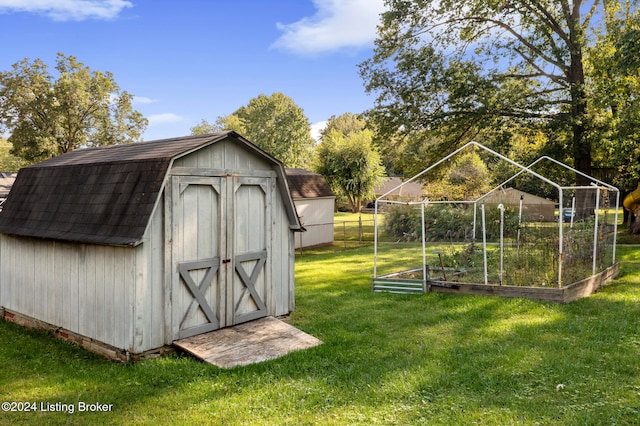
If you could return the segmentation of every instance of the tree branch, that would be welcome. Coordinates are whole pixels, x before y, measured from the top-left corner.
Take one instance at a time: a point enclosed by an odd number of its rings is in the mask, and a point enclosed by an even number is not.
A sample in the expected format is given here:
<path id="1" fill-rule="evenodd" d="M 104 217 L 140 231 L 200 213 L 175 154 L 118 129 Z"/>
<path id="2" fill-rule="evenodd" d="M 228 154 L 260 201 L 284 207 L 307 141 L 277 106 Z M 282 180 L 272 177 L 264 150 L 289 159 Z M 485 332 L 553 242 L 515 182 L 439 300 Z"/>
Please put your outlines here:
<path id="1" fill-rule="evenodd" d="M 564 83 L 566 81 L 566 77 L 559 77 L 555 75 L 546 72 L 535 63 L 534 58 L 528 55 L 524 52 L 517 48 L 513 49 L 531 66 L 535 69 L 540 73 L 553 81 L 560 84 Z M 566 66 L 561 68 L 566 72 L 569 70 Z"/>
<path id="2" fill-rule="evenodd" d="M 527 119 L 528 118 L 533 118 L 546 119 L 557 118 L 568 115 L 563 112 L 553 113 L 537 112 L 518 110 L 514 110 L 494 109 L 491 113 L 481 114 L 476 110 L 466 111 L 458 111 L 444 112 L 435 120 L 440 119 L 459 117 L 497 116 Z M 565 102 L 557 102 L 564 104 Z M 555 103 L 547 103 L 551 105 Z"/>
<path id="3" fill-rule="evenodd" d="M 569 22 L 571 19 L 571 8 L 567 0 L 560 0 L 562 10 L 566 21 Z"/>
<path id="4" fill-rule="evenodd" d="M 538 73 L 524 74 L 502 74 L 499 76 L 504 77 L 518 79 L 530 79 L 538 77 L 546 77 L 557 83 L 564 84 L 564 77 L 544 72 L 536 72 Z"/>
<path id="5" fill-rule="evenodd" d="M 519 3 L 527 10 L 537 17 L 547 27 L 551 30 L 551 32 L 557 35 L 568 45 L 570 44 L 570 40 L 569 35 L 565 32 L 560 24 L 538 0 L 521 0 Z M 556 42 L 552 37 L 548 37 L 547 42 L 551 44 L 554 50 L 558 50 Z"/>
<path id="6" fill-rule="evenodd" d="M 459 19 L 452 20 L 452 22 L 461 21 L 473 21 L 481 23 L 491 23 L 504 29 L 513 36 L 525 46 L 545 61 L 564 70 L 568 68 L 565 64 L 547 55 L 536 46 L 509 25 L 494 19 L 477 16 L 472 16 Z"/>
<path id="7" fill-rule="evenodd" d="M 584 20 L 581 24 L 581 25 L 583 29 L 588 27 L 593 16 L 597 10 L 597 8 L 600 4 L 601 0 L 595 0 L 590 10 L 586 15 Z M 582 2 L 583 1 L 578 2 L 581 4 Z"/>

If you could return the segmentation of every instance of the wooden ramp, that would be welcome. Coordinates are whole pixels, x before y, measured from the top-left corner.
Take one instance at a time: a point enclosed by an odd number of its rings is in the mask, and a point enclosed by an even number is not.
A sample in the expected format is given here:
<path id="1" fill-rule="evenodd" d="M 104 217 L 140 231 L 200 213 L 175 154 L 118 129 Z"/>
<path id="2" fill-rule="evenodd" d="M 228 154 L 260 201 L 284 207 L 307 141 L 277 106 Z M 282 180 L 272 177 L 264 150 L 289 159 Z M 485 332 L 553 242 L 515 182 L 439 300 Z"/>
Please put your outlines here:
<path id="1" fill-rule="evenodd" d="M 207 362 L 222 368 L 229 368 L 261 362 L 282 356 L 290 352 L 314 347 L 322 343 L 319 339 L 307 334 L 288 324 L 273 317 L 266 317 L 257 320 L 175 341 L 174 345 Z"/>

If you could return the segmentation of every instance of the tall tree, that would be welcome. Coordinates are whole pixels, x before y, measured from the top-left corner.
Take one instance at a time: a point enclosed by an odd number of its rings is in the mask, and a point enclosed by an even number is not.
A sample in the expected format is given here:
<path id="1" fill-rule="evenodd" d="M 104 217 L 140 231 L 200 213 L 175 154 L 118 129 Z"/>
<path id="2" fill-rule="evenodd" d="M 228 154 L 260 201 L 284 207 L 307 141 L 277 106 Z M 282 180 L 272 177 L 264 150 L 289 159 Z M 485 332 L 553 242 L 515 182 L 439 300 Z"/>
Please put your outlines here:
<path id="1" fill-rule="evenodd" d="M 190 128 L 192 135 L 201 135 L 210 133 L 214 133 L 225 130 L 216 124 L 210 124 L 206 119 L 202 119 L 199 123 L 194 126 Z"/>
<path id="2" fill-rule="evenodd" d="M 111 73 L 107 72 L 92 71 L 74 57 L 58 53 L 55 70 L 59 73 L 56 79 L 49 73 L 48 66 L 39 59 L 32 61 L 25 59 L 13 65 L 12 70 L 0 73 L 0 130 L 12 132 L 8 140 L 13 144 L 12 153 L 31 162 L 37 162 L 85 146 L 101 146 L 138 141 L 149 121 L 131 107 L 132 95 L 120 90 Z"/>
<path id="3" fill-rule="evenodd" d="M 592 164 L 592 124 L 589 120 L 584 58 L 584 52 L 594 28 L 605 23 L 602 17 L 604 0 L 471 0 L 455 1 L 419 0 L 387 0 L 388 11 L 383 14 L 374 56 L 360 65 L 360 72 L 365 81 L 367 91 L 377 94 L 376 105 L 370 114 L 384 140 L 398 141 L 398 146 L 405 147 L 409 135 L 409 146 L 428 145 L 446 151 L 473 138 L 482 128 L 497 127 L 506 121 L 516 121 L 538 125 L 542 122 L 552 127 L 549 140 L 561 148 L 566 146 L 577 169 L 590 175 Z M 588 184 L 580 175 L 576 175 L 577 184 Z"/>
<path id="4" fill-rule="evenodd" d="M 591 119 L 594 124 L 594 133 L 601 142 L 598 159 L 605 166 L 615 166 L 618 172 L 615 184 L 626 190 L 634 189 L 640 180 L 640 112 L 640 48 L 640 12 L 617 4 L 608 4 L 603 18 L 605 25 L 602 31 L 597 34 L 597 43 L 586 50 L 589 98 L 593 100 L 590 111 Z"/>
<path id="5" fill-rule="evenodd" d="M 347 112 L 337 116 L 333 115 L 328 119 L 327 124 L 324 129 L 320 132 L 321 138 L 326 136 L 334 130 L 336 130 L 346 136 L 350 133 L 360 131 L 364 129 L 366 124 L 366 119 L 361 115 Z"/>
<path id="6" fill-rule="evenodd" d="M 308 119 L 301 108 L 289 97 L 278 92 L 268 96 L 262 94 L 250 100 L 247 105 L 241 107 L 230 115 L 218 118 L 216 125 L 220 129 L 236 131 L 261 148 L 284 163 L 285 167 L 304 167 L 309 164 L 314 141 L 311 135 L 311 127 Z"/>
<path id="7" fill-rule="evenodd" d="M 328 134 L 324 136 L 320 145 L 316 147 L 315 153 L 316 157 L 316 171 L 324 176 L 334 192 L 347 200 L 353 213 L 361 210 L 363 201 L 374 196 L 374 188 L 384 174 L 384 169 L 381 164 L 380 154 L 372 143 L 372 133 L 369 129 L 346 133 L 334 129 Z"/>
<path id="8" fill-rule="evenodd" d="M 593 101 L 590 115 L 594 124 L 594 132 L 601 142 L 595 158 L 601 167 L 614 167 L 616 172 L 614 183 L 623 191 L 623 196 L 635 189 L 640 182 L 640 102 L 638 96 L 640 92 L 640 26 L 640 12 L 631 6 L 630 2 L 623 4 L 613 2 L 606 4 L 603 20 L 606 24 L 596 35 L 597 43 L 586 50 L 589 96 Z M 640 208 L 635 209 L 635 221 L 629 230 L 634 233 L 640 233 Z M 630 217 L 625 209 L 625 220 Z"/>
<path id="9" fill-rule="evenodd" d="M 451 200 L 455 201 L 475 199 L 488 192 L 492 186 L 492 178 L 488 169 L 477 152 L 472 151 L 462 153 L 456 157 L 448 164 L 445 163 L 445 170 L 441 178 L 426 182 L 425 191 L 429 200 Z"/>

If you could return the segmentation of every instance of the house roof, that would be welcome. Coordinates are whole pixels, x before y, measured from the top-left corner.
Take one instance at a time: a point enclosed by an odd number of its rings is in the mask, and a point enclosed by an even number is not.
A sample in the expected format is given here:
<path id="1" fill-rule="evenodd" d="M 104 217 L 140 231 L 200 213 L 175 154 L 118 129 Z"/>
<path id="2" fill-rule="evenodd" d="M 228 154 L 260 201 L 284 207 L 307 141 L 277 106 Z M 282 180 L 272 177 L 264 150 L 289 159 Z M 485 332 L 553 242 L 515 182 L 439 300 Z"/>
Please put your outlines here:
<path id="1" fill-rule="evenodd" d="M 161 140 L 100 148 L 80 149 L 22 169 L 18 175 L 0 214 L 0 232 L 15 235 L 63 240 L 76 242 L 132 246 L 140 243 L 163 187 L 172 160 L 206 146 L 228 138 L 247 147 L 273 163 L 277 170 L 281 188 L 284 192 L 291 228 L 298 229 L 300 225 L 286 185 L 282 164 L 250 143 L 233 131 L 212 134 Z"/>
<path id="2" fill-rule="evenodd" d="M 513 188 L 506 188 L 504 189 L 499 189 L 493 192 L 487 194 L 480 198 L 486 203 L 497 202 L 504 202 L 512 204 L 518 204 L 521 196 L 523 200 L 523 204 L 542 204 L 555 205 L 555 201 L 550 200 Z"/>
<path id="3" fill-rule="evenodd" d="M 299 168 L 287 168 L 285 171 L 288 184 L 293 199 L 308 198 L 335 197 L 335 195 L 322 175 Z"/>
<path id="4" fill-rule="evenodd" d="M 377 197 L 383 194 L 391 195 L 399 197 L 414 198 L 420 198 L 422 195 L 422 184 L 418 182 L 408 182 L 404 185 L 400 186 L 404 181 L 404 179 L 399 177 L 387 177 L 384 182 L 374 188 L 374 192 Z"/>

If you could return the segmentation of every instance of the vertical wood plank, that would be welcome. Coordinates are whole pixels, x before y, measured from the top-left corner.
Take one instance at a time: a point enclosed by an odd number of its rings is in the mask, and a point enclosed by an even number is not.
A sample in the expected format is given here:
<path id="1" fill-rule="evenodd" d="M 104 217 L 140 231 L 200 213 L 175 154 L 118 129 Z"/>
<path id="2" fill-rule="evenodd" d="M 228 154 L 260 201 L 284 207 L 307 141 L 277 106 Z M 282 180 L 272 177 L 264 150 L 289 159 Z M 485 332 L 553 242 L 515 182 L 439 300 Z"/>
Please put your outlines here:
<path id="1" fill-rule="evenodd" d="M 61 292 L 61 286 L 55 286 L 49 281 L 47 287 L 50 291 L 50 305 L 49 303 L 51 323 L 57 325 L 61 325 L 62 321 L 60 314 L 60 308 L 63 303 Z M 55 250 L 53 254 L 53 277 L 66 277 L 67 269 L 67 263 L 64 259 L 64 243 L 57 241 Z"/>
<path id="2" fill-rule="evenodd" d="M 74 258 L 75 262 L 74 266 L 77 271 L 75 275 L 75 279 L 70 281 L 67 289 L 68 293 L 66 299 L 68 304 L 71 308 L 69 314 L 68 320 L 69 330 L 79 330 L 79 310 L 83 302 L 80 298 L 80 288 L 85 286 L 85 274 L 87 245 L 82 244 L 80 245 L 76 245 L 77 249 Z"/>
<path id="3" fill-rule="evenodd" d="M 113 248 L 108 246 L 102 246 L 102 255 L 104 258 L 104 300 L 104 327 L 102 335 L 104 340 L 102 341 L 113 341 L 113 323 L 114 309 L 113 305 L 114 299 L 115 263 Z"/>
<path id="4" fill-rule="evenodd" d="M 47 285 L 48 279 L 45 274 L 46 266 L 45 264 L 46 260 L 45 256 L 49 245 L 48 241 L 38 247 L 34 247 L 35 251 L 35 258 L 39 260 L 38 266 L 34 271 L 34 283 L 38 283 L 38 286 Z M 33 306 L 34 311 L 39 313 L 45 317 L 44 313 L 46 309 L 43 299 L 41 295 L 42 291 L 36 291 L 37 296 L 34 295 Z"/>
<path id="5" fill-rule="evenodd" d="M 133 318 L 134 332 L 134 343 L 133 344 L 134 352 L 141 352 L 150 345 L 152 329 L 151 307 L 151 270 L 153 263 L 150 257 L 150 251 L 151 245 L 150 236 L 145 234 L 141 244 L 137 247 L 136 254 L 136 278 L 134 299 L 135 309 L 135 314 Z"/>
<path id="6" fill-rule="evenodd" d="M 173 314 L 172 292 L 173 278 L 172 271 L 173 255 L 172 251 L 173 241 L 173 189 L 173 181 L 170 177 L 166 183 L 163 191 L 164 197 L 163 221 L 164 225 L 164 243 L 163 247 L 164 257 L 164 278 L 163 282 L 164 316 L 164 344 L 170 344 L 174 341 L 173 322 L 172 318 Z"/>
<path id="7" fill-rule="evenodd" d="M 113 299 L 111 303 L 112 305 L 112 309 L 110 322 L 111 334 L 111 341 L 119 347 L 123 347 L 122 345 L 123 339 L 121 322 L 124 314 L 124 299 L 123 286 L 125 278 L 125 260 L 123 248 L 119 247 L 111 247 L 113 254 L 113 274 L 112 291 Z"/>
<path id="8" fill-rule="evenodd" d="M 55 324 L 53 321 L 54 312 L 56 308 L 53 293 L 55 289 L 51 283 L 51 281 L 56 275 L 56 252 L 57 252 L 59 243 L 51 240 L 45 257 L 46 271 L 48 276 L 43 293 L 46 300 L 44 301 L 45 309 L 42 314 L 47 318 L 48 322 Z"/>
<path id="9" fill-rule="evenodd" d="M 145 343 L 145 347 L 150 348 L 158 347 L 164 345 L 164 285 L 163 281 L 164 275 L 164 237 L 163 233 L 164 225 L 164 202 L 162 199 L 152 217 L 152 223 L 148 230 L 149 236 L 150 251 L 149 276 L 149 298 L 148 315 L 146 319 L 146 325 L 148 332 L 149 341 Z"/>
<path id="10" fill-rule="evenodd" d="M 81 279 L 81 283 L 78 292 L 80 302 L 78 312 L 78 329 L 80 334 L 87 336 L 95 336 L 95 322 L 94 315 L 96 311 L 95 282 L 96 266 L 95 268 L 96 251 L 96 247 L 88 247 L 85 255 L 84 268 L 84 275 Z"/>
<path id="11" fill-rule="evenodd" d="M 237 239 L 234 236 L 237 228 L 235 211 L 237 204 L 234 193 L 235 179 L 230 175 L 226 176 L 224 191 L 224 200 L 227 204 L 225 210 L 224 225 L 226 230 L 225 235 L 225 257 L 231 259 L 231 262 L 224 264 L 224 283 L 221 290 L 224 298 L 224 309 L 221 313 L 221 317 L 225 319 L 222 326 L 229 326 L 233 324 L 234 297 L 235 293 L 233 284 L 235 275 L 235 260 L 232 255 L 236 252 Z M 228 157 L 230 149 L 230 144 L 225 140 L 225 167 L 229 168 L 230 161 Z"/>
<path id="12" fill-rule="evenodd" d="M 267 251 L 267 261 L 265 264 L 264 278 L 265 282 L 265 301 L 269 315 L 275 315 L 276 311 L 276 295 L 278 294 L 273 287 L 277 281 L 273 279 L 273 258 L 275 253 L 273 251 L 273 232 L 274 228 L 273 213 L 273 197 L 275 193 L 275 179 L 270 178 L 266 180 L 265 188 L 266 192 L 265 196 L 266 200 L 264 226 L 266 227 L 265 232 L 265 240 L 264 247 Z"/>
<path id="13" fill-rule="evenodd" d="M 125 269 L 126 273 L 124 287 L 124 315 L 122 319 L 122 344 L 121 348 L 133 351 L 134 345 L 134 321 L 135 315 L 134 311 L 135 307 L 136 281 L 136 270 L 137 266 L 136 259 L 139 246 L 132 250 L 127 250 L 124 261 Z"/>
<path id="14" fill-rule="evenodd" d="M 179 311 L 182 305 L 179 290 L 179 276 L 176 265 L 182 254 L 180 248 L 182 237 L 179 226 L 182 220 L 182 211 L 180 207 L 180 178 L 175 176 L 171 178 L 171 204 L 172 226 L 171 234 L 172 238 L 171 251 L 171 257 L 172 259 L 170 267 L 171 275 L 172 319 L 171 340 L 176 339 L 178 335 L 180 322 Z"/>

